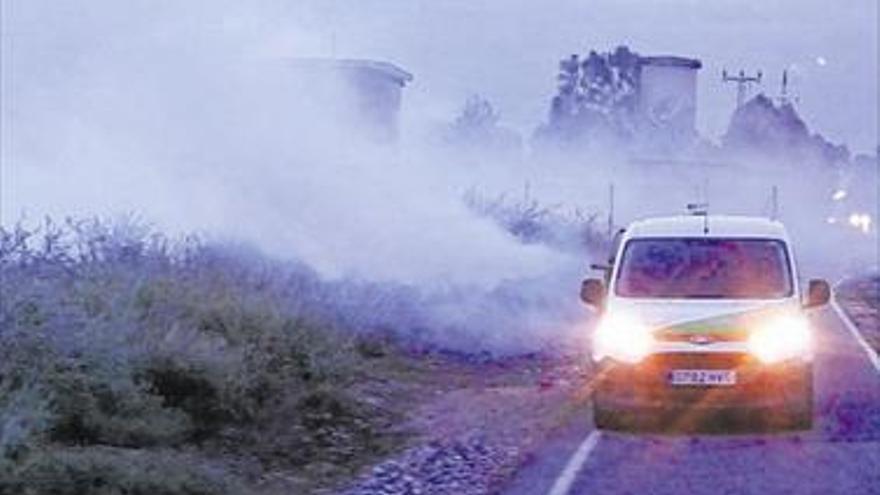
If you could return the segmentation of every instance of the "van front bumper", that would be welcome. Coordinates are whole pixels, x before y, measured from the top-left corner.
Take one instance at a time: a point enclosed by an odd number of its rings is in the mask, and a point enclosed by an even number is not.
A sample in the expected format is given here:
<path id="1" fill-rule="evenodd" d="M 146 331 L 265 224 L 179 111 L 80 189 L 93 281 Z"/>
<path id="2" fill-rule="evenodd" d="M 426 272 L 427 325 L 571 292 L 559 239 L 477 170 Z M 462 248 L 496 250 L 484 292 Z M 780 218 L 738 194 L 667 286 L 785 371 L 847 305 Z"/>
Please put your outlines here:
<path id="1" fill-rule="evenodd" d="M 801 359 L 792 359 L 772 365 L 763 364 L 748 353 L 665 353 L 651 355 L 638 364 L 626 364 L 607 359 L 600 361 L 594 393 L 594 400 L 601 408 L 625 411 L 657 412 L 675 410 L 704 410 L 747 409 L 756 410 L 787 409 L 805 407 L 812 403 L 812 364 Z M 670 378 L 672 371 L 679 369 L 720 370 L 735 370 L 736 382 L 730 385 L 673 385 Z"/>

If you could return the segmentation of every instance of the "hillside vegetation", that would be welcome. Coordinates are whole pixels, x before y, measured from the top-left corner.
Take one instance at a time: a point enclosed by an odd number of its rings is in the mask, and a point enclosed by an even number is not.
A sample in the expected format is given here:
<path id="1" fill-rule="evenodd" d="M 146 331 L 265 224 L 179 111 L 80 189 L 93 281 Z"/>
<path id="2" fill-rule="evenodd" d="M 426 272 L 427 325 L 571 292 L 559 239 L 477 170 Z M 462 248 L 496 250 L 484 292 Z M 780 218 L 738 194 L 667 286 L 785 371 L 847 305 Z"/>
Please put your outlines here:
<path id="1" fill-rule="evenodd" d="M 399 444 L 399 434 L 391 427 L 402 413 L 365 396 L 358 387 L 376 375 L 407 371 L 409 365 L 389 354 L 389 332 L 369 331 L 374 320 L 359 315 L 379 318 L 397 298 L 353 285 L 326 285 L 302 267 L 269 262 L 243 249 L 215 247 L 193 238 L 172 241 L 132 222 L 70 221 L 58 225 L 48 220 L 36 230 L 17 227 L 0 233 L 0 493 L 115 494 L 205 494 L 238 492 L 272 469 L 323 470 L 328 477 L 347 473 Z M 357 299 L 363 308 L 337 307 Z"/>

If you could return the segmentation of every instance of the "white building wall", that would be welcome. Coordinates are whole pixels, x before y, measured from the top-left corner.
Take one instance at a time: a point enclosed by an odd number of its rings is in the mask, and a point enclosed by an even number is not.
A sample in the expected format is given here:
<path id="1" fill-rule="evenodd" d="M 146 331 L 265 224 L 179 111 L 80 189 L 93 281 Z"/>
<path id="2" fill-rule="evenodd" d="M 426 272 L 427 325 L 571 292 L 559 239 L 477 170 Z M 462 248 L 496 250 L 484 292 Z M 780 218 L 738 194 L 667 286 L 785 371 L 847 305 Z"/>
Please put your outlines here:
<path id="1" fill-rule="evenodd" d="M 366 60 L 296 59 L 291 65 L 291 89 L 306 113 L 320 125 L 380 142 L 392 142 L 396 139 L 398 130 L 398 119 L 402 98 L 402 89 L 413 76 L 388 63 Z"/>
<path id="2" fill-rule="evenodd" d="M 641 112 L 649 122 L 655 125 L 664 127 L 671 126 L 674 131 L 684 133 L 691 133 L 695 130 L 696 112 L 696 95 L 697 69 L 689 67 L 666 65 L 646 65 L 641 66 L 641 83 L 639 105 Z"/>

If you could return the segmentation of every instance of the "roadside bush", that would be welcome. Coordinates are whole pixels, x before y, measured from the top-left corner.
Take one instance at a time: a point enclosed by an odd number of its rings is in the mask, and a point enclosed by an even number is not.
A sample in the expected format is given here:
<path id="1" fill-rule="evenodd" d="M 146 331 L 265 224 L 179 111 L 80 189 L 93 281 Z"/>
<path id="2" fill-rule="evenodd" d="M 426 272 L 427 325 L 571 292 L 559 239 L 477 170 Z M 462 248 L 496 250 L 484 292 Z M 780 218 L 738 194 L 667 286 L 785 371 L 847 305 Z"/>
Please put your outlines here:
<path id="1" fill-rule="evenodd" d="M 233 415 L 228 404 L 224 402 L 220 389 L 222 382 L 217 376 L 198 364 L 181 362 L 168 358 L 158 358 L 146 366 L 142 373 L 145 381 L 150 384 L 150 391 L 160 397 L 164 408 L 178 410 L 185 414 L 190 424 L 189 439 L 197 442 L 208 438 L 233 419 Z"/>
<path id="2" fill-rule="evenodd" d="M 319 466 L 332 466 L 336 469 L 352 472 L 363 460 L 381 456 L 391 451 L 401 440 L 404 434 L 392 426 L 401 420 L 401 415 L 357 400 L 353 395 L 333 385 L 325 386 L 304 390 L 271 409 L 272 414 L 263 414 L 257 428 L 244 429 L 231 433 L 225 440 L 239 447 L 245 446 L 263 465 L 270 469 L 289 467 L 301 468 L 312 465 Z"/>
<path id="3" fill-rule="evenodd" d="M 16 353 L 17 350 L 2 346 L 0 350 L 0 480 L 8 477 L 15 467 L 16 462 L 28 456 L 41 439 L 45 431 L 50 427 L 52 418 L 45 390 L 34 373 L 22 373 L 21 363 L 27 361 L 27 357 Z"/>
<path id="4" fill-rule="evenodd" d="M 438 288 L 430 292 L 412 286 L 347 279 L 327 281 L 300 264 L 270 260 L 243 246 L 210 244 L 193 237 L 171 240 L 155 233 L 132 218 L 113 223 L 96 220 L 43 221 L 38 227 L 0 228 L 0 479 L 64 474 L 89 480 L 80 493 L 147 493 L 149 475 L 170 480 L 154 493 L 210 493 L 169 463 L 149 461 L 141 472 L 126 463 L 137 453 L 196 451 L 203 457 L 244 458 L 266 467 L 306 468 L 314 464 L 349 470 L 399 444 L 400 409 L 383 409 L 361 395 L 361 387 L 404 347 L 418 351 L 444 345 L 472 353 L 492 334 L 505 342 L 533 319 L 548 328 L 548 312 L 558 316 L 563 285 L 509 281 L 479 293 L 470 287 Z M 509 215 L 500 206 L 488 207 L 486 213 L 505 220 L 523 240 L 567 239 L 590 222 L 565 222 L 532 206 Z M 36 477 L 32 486 L 23 481 L 17 493 L 69 493 L 42 489 Z M 114 465 L 111 452 L 127 452 Z M 98 482 L 92 474 L 107 472 Z"/>
<path id="5" fill-rule="evenodd" d="M 27 495 L 232 495 L 245 492 L 237 481 L 216 469 L 201 464 L 192 458 L 169 451 L 138 451 L 106 447 L 64 448 L 38 452 L 29 459 L 13 476 L 0 481 L 0 493 Z"/>
<path id="6" fill-rule="evenodd" d="M 369 371 L 354 328 L 382 328 L 383 314 L 418 306 L 393 290 L 377 291 L 369 284 L 320 283 L 315 275 L 299 265 L 270 262 L 243 248 L 209 245 L 192 238 L 172 242 L 131 221 L 116 225 L 97 220 L 56 222 L 47 220 L 37 229 L 0 227 L 0 480 L 19 480 L 0 487 L 1 493 L 148 493 L 171 494 L 230 493 L 200 473 L 150 455 L 197 446 L 207 455 L 251 456 L 268 466 L 302 466 L 314 462 L 337 462 L 350 468 L 357 459 L 380 454 L 388 443 L 385 431 L 393 414 L 364 405 L 352 386 Z"/>
<path id="7" fill-rule="evenodd" d="M 520 200 L 512 199 L 503 194 L 494 198 L 488 198 L 471 189 L 464 196 L 464 203 L 477 214 L 492 219 L 509 233 L 524 243 L 541 243 L 562 250 L 582 254 L 586 252 L 605 252 L 608 240 L 596 225 L 597 213 L 588 214 L 578 208 L 565 209 L 560 205 L 543 205 L 529 195 L 528 190 Z"/>
<path id="8" fill-rule="evenodd" d="M 16 405 L 23 417 L 39 418 L 28 420 L 30 435 L 45 435 L 49 440 L 78 445 L 99 444 L 133 446 L 173 445 L 183 440 L 190 428 L 188 418 L 179 411 L 162 407 L 161 398 L 150 393 L 144 384 L 135 382 L 126 364 L 95 356 L 63 356 L 36 337 L 27 336 L 13 337 L 5 335 L 0 340 L 0 382 L 2 413 L 15 416 Z M 4 427 L 3 440 L 12 441 L 14 434 L 7 434 Z"/>
<path id="9" fill-rule="evenodd" d="M 192 428 L 190 418 L 181 410 L 164 406 L 162 398 L 152 393 L 149 384 L 136 382 L 131 370 L 123 364 L 102 362 L 93 358 L 87 361 L 79 360 L 66 360 L 46 371 L 43 378 L 47 385 L 54 419 L 50 435 L 51 440 L 67 444 L 84 445 L 95 444 L 136 447 L 166 446 L 180 444 L 189 436 Z"/>

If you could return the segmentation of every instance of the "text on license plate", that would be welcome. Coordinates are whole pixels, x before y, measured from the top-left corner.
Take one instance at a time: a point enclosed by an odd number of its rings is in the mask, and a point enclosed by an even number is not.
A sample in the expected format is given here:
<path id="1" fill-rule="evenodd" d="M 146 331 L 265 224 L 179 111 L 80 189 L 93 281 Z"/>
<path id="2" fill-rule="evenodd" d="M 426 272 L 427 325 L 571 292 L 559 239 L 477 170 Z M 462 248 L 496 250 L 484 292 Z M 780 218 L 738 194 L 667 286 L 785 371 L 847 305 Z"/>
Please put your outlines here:
<path id="1" fill-rule="evenodd" d="M 669 372 L 669 383 L 672 385 L 694 385 L 717 386 L 730 386 L 736 384 L 736 370 L 713 370 L 691 369 L 676 369 Z"/>

